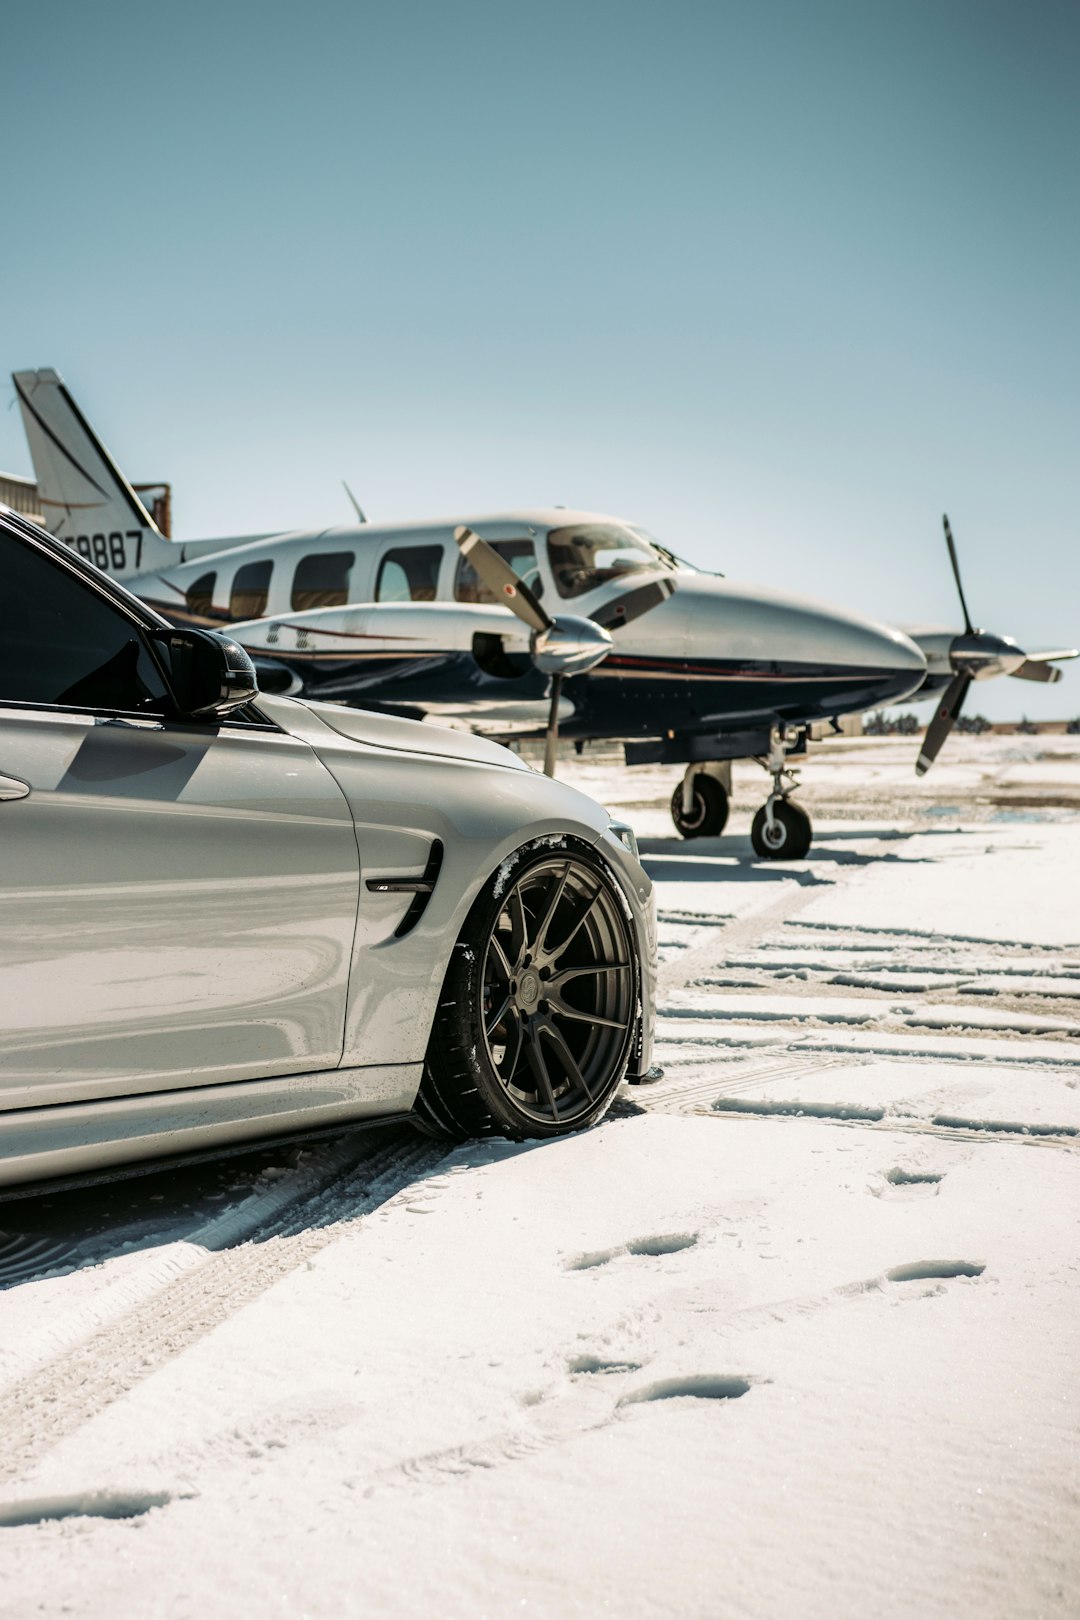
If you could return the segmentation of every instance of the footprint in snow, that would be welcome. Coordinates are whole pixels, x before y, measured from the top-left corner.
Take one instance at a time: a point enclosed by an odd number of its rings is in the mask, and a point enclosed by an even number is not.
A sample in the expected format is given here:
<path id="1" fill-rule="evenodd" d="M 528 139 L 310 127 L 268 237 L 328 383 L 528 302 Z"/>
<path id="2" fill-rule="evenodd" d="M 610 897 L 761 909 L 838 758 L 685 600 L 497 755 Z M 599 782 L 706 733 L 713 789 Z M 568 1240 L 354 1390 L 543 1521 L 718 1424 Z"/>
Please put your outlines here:
<path id="1" fill-rule="evenodd" d="M 757 1379 L 739 1375 L 701 1374 L 659 1380 L 629 1392 L 620 1398 L 619 1406 L 682 1398 L 717 1400 L 732 1400 L 747 1394 Z"/>
<path id="2" fill-rule="evenodd" d="M 875 1197 L 891 1200 L 901 1200 L 937 1196 L 945 1173 L 909 1171 L 899 1167 L 893 1167 L 884 1173 L 884 1184 L 870 1189 Z"/>
<path id="3" fill-rule="evenodd" d="M 11 1501 L 0 1504 L 0 1527 L 18 1527 L 75 1517 L 88 1517 L 108 1519 L 130 1519 L 140 1517 L 153 1509 L 168 1505 L 175 1497 L 170 1491 L 144 1492 L 122 1492 L 102 1490 L 91 1490 L 73 1494 Z M 186 1498 L 192 1497 L 195 1493 L 189 1491 L 181 1494 Z"/>
<path id="4" fill-rule="evenodd" d="M 916 1261 L 892 1268 L 885 1273 L 886 1281 L 897 1283 L 930 1280 L 947 1280 L 961 1278 L 976 1278 L 985 1271 L 985 1263 L 962 1260 L 932 1259 Z"/>
<path id="5" fill-rule="evenodd" d="M 573 1376 L 584 1375 L 606 1375 L 632 1373 L 641 1370 L 642 1363 L 628 1359 L 609 1359 L 593 1354 L 584 1353 L 569 1357 L 566 1362 L 567 1371 Z"/>
<path id="6" fill-rule="evenodd" d="M 835 1288 L 829 1294 L 821 1296 L 812 1303 L 819 1305 L 836 1298 L 857 1298 L 870 1294 L 883 1292 L 889 1283 L 940 1282 L 958 1279 L 973 1279 L 982 1275 L 986 1268 L 984 1262 L 959 1259 L 925 1259 L 899 1265 L 877 1275 Z M 931 1294 L 940 1294 L 946 1291 L 939 1287 L 924 1292 Z"/>
<path id="7" fill-rule="evenodd" d="M 670 1255 L 695 1246 L 698 1241 L 698 1234 L 690 1232 L 675 1232 L 644 1237 L 607 1249 L 584 1253 L 566 1262 L 564 1268 L 568 1271 L 579 1271 L 599 1268 L 622 1256 L 647 1257 L 654 1258 Z"/>

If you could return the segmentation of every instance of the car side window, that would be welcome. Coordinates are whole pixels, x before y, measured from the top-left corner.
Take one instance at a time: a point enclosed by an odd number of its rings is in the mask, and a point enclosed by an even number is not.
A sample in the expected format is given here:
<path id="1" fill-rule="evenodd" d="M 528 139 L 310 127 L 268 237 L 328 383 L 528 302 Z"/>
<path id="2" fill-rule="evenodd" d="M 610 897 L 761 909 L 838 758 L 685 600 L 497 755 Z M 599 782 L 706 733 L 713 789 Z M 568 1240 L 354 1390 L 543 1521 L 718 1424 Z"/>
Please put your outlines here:
<path id="1" fill-rule="evenodd" d="M 305 611 L 326 606 L 345 605 L 348 601 L 349 579 L 356 556 L 351 552 L 306 555 L 297 562 L 291 594 L 291 607 L 293 611 Z"/>
<path id="2" fill-rule="evenodd" d="M 29 704 L 155 714 L 164 712 L 166 697 L 165 683 L 137 625 L 92 587 L 30 545 L 4 531 L 0 536 L 0 704 Z"/>
<path id="3" fill-rule="evenodd" d="M 389 551 L 380 562 L 375 594 L 376 602 L 435 601 L 437 593 L 438 577 L 443 555 L 442 546 L 418 546 L 399 548 Z"/>

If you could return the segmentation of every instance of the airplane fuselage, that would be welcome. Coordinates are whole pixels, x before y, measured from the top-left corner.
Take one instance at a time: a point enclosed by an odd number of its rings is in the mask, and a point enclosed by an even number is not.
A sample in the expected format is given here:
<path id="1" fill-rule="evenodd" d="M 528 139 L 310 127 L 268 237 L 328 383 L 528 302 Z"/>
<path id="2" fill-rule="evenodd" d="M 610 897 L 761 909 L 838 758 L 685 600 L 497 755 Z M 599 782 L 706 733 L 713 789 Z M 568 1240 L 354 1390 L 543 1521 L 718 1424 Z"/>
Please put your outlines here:
<path id="1" fill-rule="evenodd" d="M 923 655 L 901 632 L 815 602 L 736 583 L 676 563 L 632 527 L 604 515 L 548 509 L 465 520 L 507 557 L 553 616 L 591 617 L 631 590 L 667 575 L 678 585 L 672 597 L 613 631 L 614 649 L 597 669 L 565 680 L 560 725 L 566 737 L 650 737 L 804 724 L 897 700 L 916 689 L 926 673 Z M 502 606 L 492 602 L 461 557 L 453 538 L 456 520 L 426 524 L 356 525 L 254 541 L 128 581 L 131 588 L 173 620 L 226 627 L 266 666 L 288 669 L 291 690 L 328 700 L 410 709 L 503 735 L 543 729 L 548 683 L 529 660 L 529 631 Z M 607 546 L 590 554 L 614 566 L 583 569 L 565 536 L 607 535 Z"/>

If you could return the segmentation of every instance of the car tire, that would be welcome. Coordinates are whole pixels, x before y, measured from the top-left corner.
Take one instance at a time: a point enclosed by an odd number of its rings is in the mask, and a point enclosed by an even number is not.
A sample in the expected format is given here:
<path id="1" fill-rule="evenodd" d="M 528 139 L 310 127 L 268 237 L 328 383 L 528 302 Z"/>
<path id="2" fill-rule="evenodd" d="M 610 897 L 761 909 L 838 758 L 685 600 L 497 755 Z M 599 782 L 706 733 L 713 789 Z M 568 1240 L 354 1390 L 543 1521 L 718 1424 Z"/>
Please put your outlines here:
<path id="1" fill-rule="evenodd" d="M 684 814 L 682 802 L 682 783 L 676 788 L 671 801 L 671 814 L 674 825 L 683 838 L 719 836 L 727 823 L 729 811 L 729 796 L 722 782 L 704 772 L 697 772 L 693 779 L 693 802 L 689 815 Z"/>
<path id="2" fill-rule="evenodd" d="M 489 878 L 474 903 L 453 952 L 433 1026 L 416 1107 L 418 1122 L 430 1133 L 459 1140 L 472 1136 L 500 1134 L 515 1140 L 556 1137 L 591 1126 L 605 1114 L 626 1071 L 639 1023 L 640 969 L 630 915 L 616 878 L 600 855 L 587 844 L 567 837 L 558 848 L 550 840 L 518 851 Z"/>

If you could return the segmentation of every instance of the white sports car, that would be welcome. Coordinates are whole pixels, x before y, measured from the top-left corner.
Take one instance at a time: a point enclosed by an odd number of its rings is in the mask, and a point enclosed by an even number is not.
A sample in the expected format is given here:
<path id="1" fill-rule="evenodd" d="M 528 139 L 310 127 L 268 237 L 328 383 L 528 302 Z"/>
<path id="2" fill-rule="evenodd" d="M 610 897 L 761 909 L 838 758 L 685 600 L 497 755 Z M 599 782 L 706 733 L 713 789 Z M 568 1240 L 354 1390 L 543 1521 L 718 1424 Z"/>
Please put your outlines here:
<path id="1" fill-rule="evenodd" d="M 551 1137 L 595 1122 L 624 1078 L 646 1073 L 652 1057 L 656 922 L 651 884 L 637 859 L 633 835 L 582 794 L 533 772 L 508 750 L 472 736 L 379 714 L 259 695 L 251 662 L 236 644 L 206 631 L 175 628 L 64 546 L 4 508 L 0 515 L 0 1188 L 278 1136 L 410 1114 L 437 1133 Z"/>

